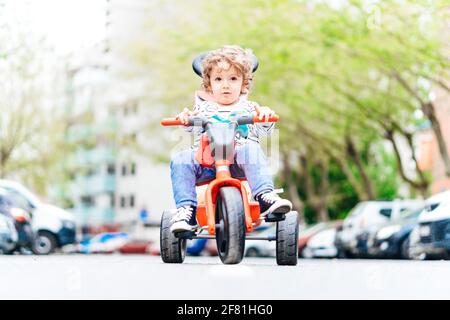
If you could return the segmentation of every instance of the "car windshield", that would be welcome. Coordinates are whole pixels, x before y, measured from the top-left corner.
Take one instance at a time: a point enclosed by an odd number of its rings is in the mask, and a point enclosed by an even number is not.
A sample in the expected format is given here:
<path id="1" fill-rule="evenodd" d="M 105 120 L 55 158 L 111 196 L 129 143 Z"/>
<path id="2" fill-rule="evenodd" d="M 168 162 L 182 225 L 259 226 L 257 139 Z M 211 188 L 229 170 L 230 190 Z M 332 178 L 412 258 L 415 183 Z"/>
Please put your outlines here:
<path id="1" fill-rule="evenodd" d="M 423 207 L 421 207 L 417 209 L 408 209 L 402 212 L 399 218 L 400 219 L 414 218 L 419 216 L 421 212 L 426 208 Z"/>
<path id="2" fill-rule="evenodd" d="M 33 208 L 33 206 L 25 197 L 14 190 L 12 189 L 5 188 L 6 191 L 7 189 L 8 195 L 8 196 L 11 200 L 14 206 L 16 206 L 25 210 L 29 212 L 31 212 Z"/>
<path id="3" fill-rule="evenodd" d="M 8 231 L 8 224 L 6 218 L 4 218 L 4 217 L 0 215 L 0 231 L 3 232 Z"/>
<path id="4" fill-rule="evenodd" d="M 367 203 L 364 202 L 360 202 L 352 209 L 351 210 L 348 214 L 349 217 L 353 217 L 356 216 L 362 212 L 365 206 L 366 208 L 367 204 Z"/>
<path id="5" fill-rule="evenodd" d="M 2 194 L 0 194 L 0 208 L 6 209 L 7 208 L 11 207 L 13 205 L 9 198 L 6 196 Z"/>
<path id="6" fill-rule="evenodd" d="M 441 205 L 439 204 L 441 203 L 437 202 L 435 203 L 431 203 L 427 205 L 426 209 L 429 213 L 430 212 L 434 210 Z"/>
<path id="7" fill-rule="evenodd" d="M 305 236 L 316 233 L 316 232 L 321 230 L 322 229 L 326 227 L 326 223 L 322 222 L 319 223 L 307 226 L 301 232 L 302 236 Z"/>
<path id="8" fill-rule="evenodd" d="M 1 188 L 14 193 L 20 195 L 25 198 L 27 202 L 29 202 L 31 209 L 33 209 L 41 205 L 42 201 L 30 191 L 28 189 L 21 185 L 17 183 L 11 181 L 5 180 L 1 180 L 0 178 L 0 186 Z"/>

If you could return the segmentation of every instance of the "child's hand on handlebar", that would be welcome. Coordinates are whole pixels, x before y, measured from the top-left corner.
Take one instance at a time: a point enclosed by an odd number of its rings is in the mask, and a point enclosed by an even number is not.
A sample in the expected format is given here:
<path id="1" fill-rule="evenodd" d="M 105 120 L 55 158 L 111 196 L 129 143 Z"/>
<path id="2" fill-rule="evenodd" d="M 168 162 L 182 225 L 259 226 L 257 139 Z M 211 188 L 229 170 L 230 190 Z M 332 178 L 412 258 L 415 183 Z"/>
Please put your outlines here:
<path id="1" fill-rule="evenodd" d="M 259 119 L 259 120 L 263 120 L 264 122 L 268 122 L 271 116 L 272 117 L 276 114 L 274 113 L 276 112 L 269 108 L 264 106 L 260 106 L 259 108 L 259 112 L 257 115 Z"/>
<path id="2" fill-rule="evenodd" d="M 183 108 L 185 109 L 175 117 L 180 120 L 183 125 L 188 125 L 188 118 L 191 116 L 196 115 L 199 113 L 196 111 L 192 111 L 187 108 Z"/>

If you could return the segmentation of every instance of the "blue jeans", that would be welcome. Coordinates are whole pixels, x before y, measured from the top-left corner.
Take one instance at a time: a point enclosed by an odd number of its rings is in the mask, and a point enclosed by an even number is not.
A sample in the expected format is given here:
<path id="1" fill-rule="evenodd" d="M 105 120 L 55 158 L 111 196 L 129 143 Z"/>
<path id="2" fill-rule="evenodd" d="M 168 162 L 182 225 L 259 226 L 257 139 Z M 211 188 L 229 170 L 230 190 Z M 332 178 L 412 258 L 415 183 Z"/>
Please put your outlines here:
<path id="1" fill-rule="evenodd" d="M 196 183 L 206 182 L 215 178 L 215 169 L 201 166 L 195 158 L 196 150 L 190 149 L 173 154 L 170 165 L 173 193 L 177 209 L 178 208 L 186 205 L 197 206 Z M 262 192 L 266 192 L 274 190 L 273 180 L 270 174 L 266 158 L 260 145 L 255 142 L 250 141 L 242 146 L 236 147 L 234 163 L 230 167 L 231 177 L 240 178 L 246 177 L 253 195 L 254 196 Z"/>

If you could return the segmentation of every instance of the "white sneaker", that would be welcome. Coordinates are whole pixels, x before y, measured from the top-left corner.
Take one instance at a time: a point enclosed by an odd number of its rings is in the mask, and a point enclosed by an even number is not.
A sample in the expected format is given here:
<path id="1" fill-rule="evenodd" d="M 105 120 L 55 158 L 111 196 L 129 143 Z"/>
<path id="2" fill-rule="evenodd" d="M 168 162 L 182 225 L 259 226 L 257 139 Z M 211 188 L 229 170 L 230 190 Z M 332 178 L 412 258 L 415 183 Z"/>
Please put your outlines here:
<path id="1" fill-rule="evenodd" d="M 170 230 L 172 232 L 193 231 L 197 229 L 196 212 L 196 207 L 190 206 L 184 206 L 177 209 L 177 213 L 173 217 L 171 221 L 172 223 Z"/>
<path id="2" fill-rule="evenodd" d="M 267 215 L 271 213 L 279 214 L 283 214 L 287 213 L 292 210 L 292 203 L 288 200 L 280 198 L 274 191 L 270 191 L 262 194 L 257 195 L 256 199 L 260 206 L 260 215 L 263 216 Z"/>

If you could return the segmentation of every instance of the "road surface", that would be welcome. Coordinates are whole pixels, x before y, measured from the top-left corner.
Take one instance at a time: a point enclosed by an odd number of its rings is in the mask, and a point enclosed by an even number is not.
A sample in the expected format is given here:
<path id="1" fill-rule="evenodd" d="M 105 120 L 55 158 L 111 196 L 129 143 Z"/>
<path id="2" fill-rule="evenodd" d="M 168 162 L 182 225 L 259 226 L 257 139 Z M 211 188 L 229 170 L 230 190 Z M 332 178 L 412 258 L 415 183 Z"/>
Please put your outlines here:
<path id="1" fill-rule="evenodd" d="M 218 257 L 187 257 L 184 264 L 163 264 L 160 257 L 143 255 L 114 255 L 62 255 L 40 256 L 0 256 L 0 299 L 178 299 L 360 299 L 450 299 L 450 282 L 449 277 L 450 261 L 405 261 L 383 260 L 315 260 L 301 259 L 296 267 L 278 266 L 273 258 L 245 258 L 240 265 L 222 265 Z"/>

